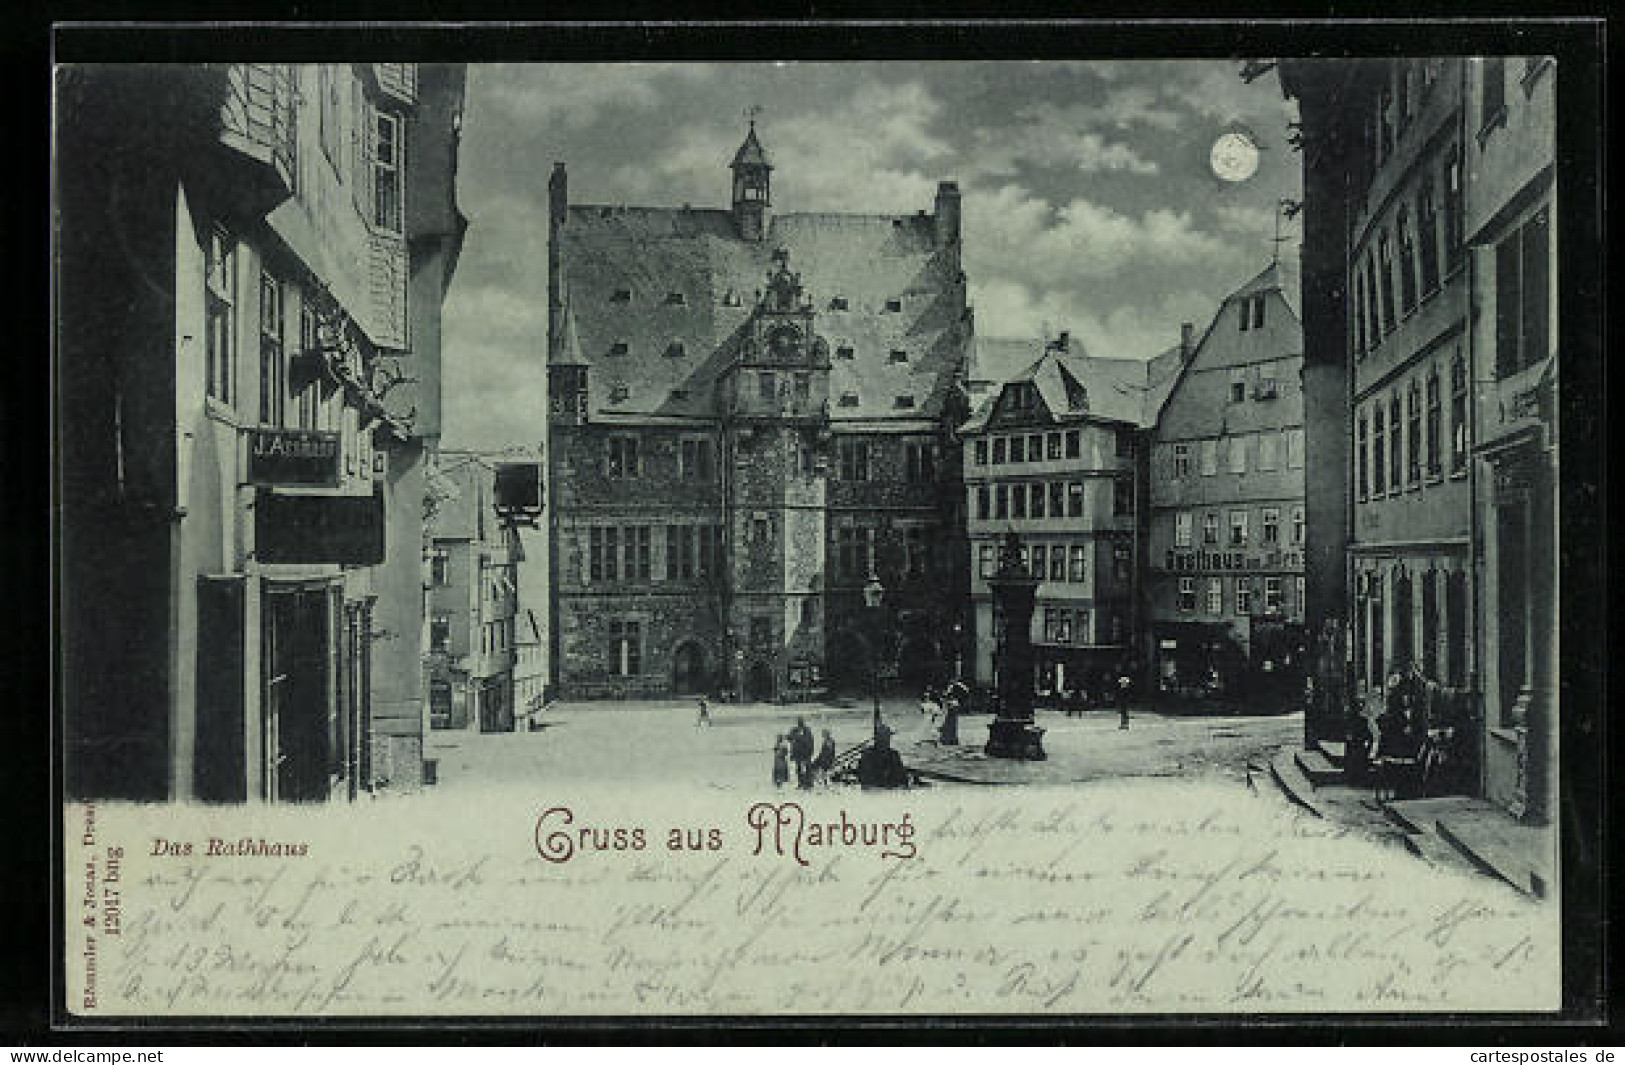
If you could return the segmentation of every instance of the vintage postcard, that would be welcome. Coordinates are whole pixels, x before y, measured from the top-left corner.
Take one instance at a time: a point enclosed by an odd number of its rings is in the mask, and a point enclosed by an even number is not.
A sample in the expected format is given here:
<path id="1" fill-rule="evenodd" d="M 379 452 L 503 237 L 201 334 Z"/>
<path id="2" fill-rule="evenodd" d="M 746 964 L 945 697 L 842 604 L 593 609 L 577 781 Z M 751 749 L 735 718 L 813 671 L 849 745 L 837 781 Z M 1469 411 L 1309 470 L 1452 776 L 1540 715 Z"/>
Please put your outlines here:
<path id="1" fill-rule="evenodd" d="M 56 70 L 54 148 L 64 1024 L 117 1026 L 138 1019 L 1039 1016 L 1551 1014 L 1562 1006 L 1558 639 L 1559 61 L 1551 55 L 1418 55 L 1390 57 L 1033 61 L 62 63 Z"/>

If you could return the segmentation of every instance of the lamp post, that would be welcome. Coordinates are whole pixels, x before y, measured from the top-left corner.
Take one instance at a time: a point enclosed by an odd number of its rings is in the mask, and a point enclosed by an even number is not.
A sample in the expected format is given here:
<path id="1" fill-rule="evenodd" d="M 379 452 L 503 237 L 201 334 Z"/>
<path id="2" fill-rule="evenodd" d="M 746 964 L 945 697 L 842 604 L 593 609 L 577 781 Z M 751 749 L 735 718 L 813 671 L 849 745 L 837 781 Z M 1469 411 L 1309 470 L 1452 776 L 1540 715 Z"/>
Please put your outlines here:
<path id="1" fill-rule="evenodd" d="M 871 686 L 873 705 L 873 732 L 878 742 L 883 727 L 879 695 L 879 665 L 881 632 L 880 609 L 885 589 L 876 574 L 872 573 L 862 591 L 866 611 L 870 619 L 871 638 L 870 644 Z"/>

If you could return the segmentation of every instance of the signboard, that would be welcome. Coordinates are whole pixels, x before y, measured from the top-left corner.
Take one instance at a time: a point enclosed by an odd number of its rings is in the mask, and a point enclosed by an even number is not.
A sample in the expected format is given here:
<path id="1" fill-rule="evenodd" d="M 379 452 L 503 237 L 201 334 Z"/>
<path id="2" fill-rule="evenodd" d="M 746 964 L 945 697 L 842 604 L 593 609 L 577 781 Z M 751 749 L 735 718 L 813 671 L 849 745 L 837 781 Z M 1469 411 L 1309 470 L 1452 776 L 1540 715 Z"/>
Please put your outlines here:
<path id="1" fill-rule="evenodd" d="M 370 496 L 308 495 L 283 494 L 263 488 L 258 491 L 255 507 L 256 559 L 262 563 L 376 565 L 383 561 L 385 540 L 383 495 L 376 488 Z"/>
<path id="2" fill-rule="evenodd" d="M 495 504 L 498 509 L 530 514 L 539 513 L 542 508 L 542 477 L 539 463 L 499 463 L 495 470 Z"/>
<path id="3" fill-rule="evenodd" d="M 340 438 L 337 432 L 267 428 L 253 428 L 248 431 L 248 482 L 258 484 L 279 484 L 336 486 L 339 481 Z"/>
<path id="4" fill-rule="evenodd" d="M 1170 571 L 1237 571 L 1285 568 L 1289 569 L 1302 567 L 1302 552 L 1297 550 L 1272 551 L 1264 555 L 1253 554 L 1237 551 L 1180 551 L 1168 550 L 1166 554 L 1166 569 Z"/>

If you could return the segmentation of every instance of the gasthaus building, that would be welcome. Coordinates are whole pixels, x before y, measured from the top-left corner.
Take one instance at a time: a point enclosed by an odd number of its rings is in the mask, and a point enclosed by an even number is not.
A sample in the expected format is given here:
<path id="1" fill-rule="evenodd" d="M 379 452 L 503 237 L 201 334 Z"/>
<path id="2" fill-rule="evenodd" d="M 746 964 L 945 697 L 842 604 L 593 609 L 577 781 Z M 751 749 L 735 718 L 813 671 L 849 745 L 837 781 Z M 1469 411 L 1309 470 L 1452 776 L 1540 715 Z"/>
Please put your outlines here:
<path id="1" fill-rule="evenodd" d="M 553 618 L 547 624 L 554 684 L 563 697 L 631 697 L 722 690 L 750 700 L 800 700 L 833 686 L 867 688 L 872 672 L 920 684 L 947 672 L 962 583 L 958 460 L 949 431 L 963 417 L 964 360 L 972 322 L 960 260 L 960 195 L 953 182 L 940 183 L 933 210 L 910 215 L 774 213 L 772 165 L 753 127 L 731 161 L 731 203 L 724 209 L 572 204 L 562 163 L 550 180 L 549 535 Z M 874 576 L 883 590 L 879 606 L 867 606 L 862 591 Z"/>
<path id="2" fill-rule="evenodd" d="M 67 790 L 71 796 L 224 801 L 316 801 L 420 784 L 423 772 L 421 525 L 425 458 L 440 434 L 440 306 L 454 271 L 466 224 L 456 206 L 453 186 L 465 73 L 461 66 L 223 64 L 204 66 L 79 67 L 61 74 L 58 149 L 60 640 Z"/>
<path id="3" fill-rule="evenodd" d="M 1301 379 L 1302 337 L 1291 273 L 1277 261 L 1225 298 L 1200 340 L 1192 344 L 1156 423 L 1149 464 L 1151 512 L 1146 570 L 1155 689 L 1161 697 L 1295 697 L 1294 683 L 1301 684 L 1304 644 L 1305 457 Z"/>

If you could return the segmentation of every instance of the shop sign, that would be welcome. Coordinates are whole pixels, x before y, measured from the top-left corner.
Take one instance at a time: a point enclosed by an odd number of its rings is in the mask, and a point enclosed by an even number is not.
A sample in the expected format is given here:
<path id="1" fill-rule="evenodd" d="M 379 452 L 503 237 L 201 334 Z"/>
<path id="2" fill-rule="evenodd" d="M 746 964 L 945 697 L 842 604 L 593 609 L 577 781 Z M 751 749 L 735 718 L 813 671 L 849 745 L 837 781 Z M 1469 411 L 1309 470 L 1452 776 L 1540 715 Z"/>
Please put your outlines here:
<path id="1" fill-rule="evenodd" d="M 283 494 L 261 488 L 255 504 L 255 558 L 262 563 L 285 564 L 315 564 L 378 565 L 384 560 L 384 502 L 380 490 L 365 496 Z"/>
<path id="2" fill-rule="evenodd" d="M 339 479 L 340 440 L 337 432 L 265 428 L 253 428 L 248 431 L 248 482 L 256 484 L 280 484 L 337 486 Z"/>
<path id="3" fill-rule="evenodd" d="M 1204 570 L 1237 571 L 1282 568 L 1294 568 L 1302 565 L 1302 553 L 1298 551 L 1272 551 L 1265 555 L 1252 554 L 1236 551 L 1180 551 L 1168 550 L 1166 554 L 1166 568 L 1171 571 L 1187 571 Z"/>

